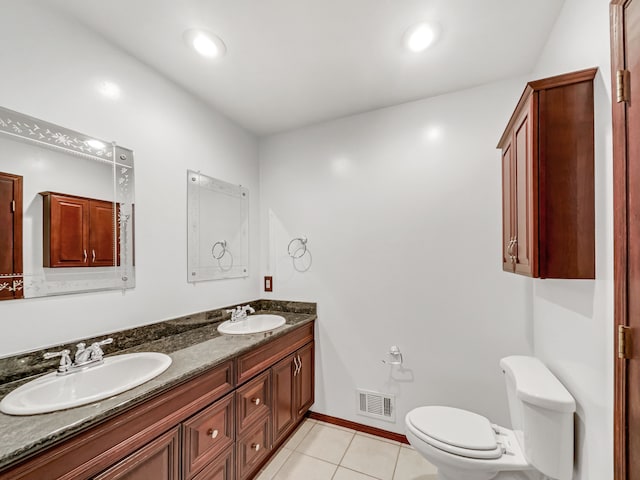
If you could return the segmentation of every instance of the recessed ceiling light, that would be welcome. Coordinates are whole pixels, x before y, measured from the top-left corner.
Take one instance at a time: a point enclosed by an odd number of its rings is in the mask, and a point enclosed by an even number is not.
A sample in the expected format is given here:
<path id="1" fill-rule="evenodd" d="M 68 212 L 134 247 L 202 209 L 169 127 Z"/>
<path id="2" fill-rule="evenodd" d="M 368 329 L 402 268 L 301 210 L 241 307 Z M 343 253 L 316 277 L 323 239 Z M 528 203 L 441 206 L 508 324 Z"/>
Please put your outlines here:
<path id="1" fill-rule="evenodd" d="M 432 45 L 436 38 L 436 29 L 433 25 L 426 23 L 420 23 L 413 26 L 407 30 L 404 36 L 404 41 L 406 48 L 412 52 L 418 53 L 424 51 L 431 45 Z"/>
<path id="2" fill-rule="evenodd" d="M 120 88 L 116 83 L 109 81 L 104 80 L 100 82 L 97 87 L 99 93 L 100 93 L 104 96 L 112 99 L 116 99 L 120 97 L 121 92 Z"/>
<path id="3" fill-rule="evenodd" d="M 226 52 L 226 47 L 223 41 L 217 36 L 210 32 L 196 29 L 186 30 L 184 34 L 185 42 L 202 56 L 208 58 L 214 58 L 223 56 Z"/>

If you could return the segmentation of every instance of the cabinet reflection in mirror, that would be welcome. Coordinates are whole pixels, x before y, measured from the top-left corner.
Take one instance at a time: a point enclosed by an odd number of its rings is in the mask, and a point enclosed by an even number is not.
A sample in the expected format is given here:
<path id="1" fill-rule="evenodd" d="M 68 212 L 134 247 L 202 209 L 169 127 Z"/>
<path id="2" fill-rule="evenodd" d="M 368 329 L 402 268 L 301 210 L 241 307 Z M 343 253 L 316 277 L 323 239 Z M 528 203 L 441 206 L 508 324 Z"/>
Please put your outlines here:
<path id="1" fill-rule="evenodd" d="M 132 288 L 135 284 L 133 248 L 134 228 L 134 175 L 133 152 L 110 142 L 105 142 L 51 123 L 0 107 L 0 300 L 37 297 L 99 290 Z"/>
<path id="2" fill-rule="evenodd" d="M 244 277 L 248 276 L 248 189 L 189 170 L 187 174 L 188 206 L 188 281 L 192 283 L 207 280 Z"/>

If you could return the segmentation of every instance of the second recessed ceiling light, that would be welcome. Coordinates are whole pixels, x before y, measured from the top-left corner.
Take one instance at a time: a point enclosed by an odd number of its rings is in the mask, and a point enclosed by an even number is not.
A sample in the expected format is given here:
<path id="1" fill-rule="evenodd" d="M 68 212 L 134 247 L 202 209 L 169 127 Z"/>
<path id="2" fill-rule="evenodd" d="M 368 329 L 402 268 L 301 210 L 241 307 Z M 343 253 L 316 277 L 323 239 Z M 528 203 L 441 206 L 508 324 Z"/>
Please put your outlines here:
<path id="1" fill-rule="evenodd" d="M 219 37 L 212 33 L 204 30 L 192 29 L 185 32 L 184 36 L 186 43 L 202 56 L 208 58 L 215 58 L 223 56 L 226 52 L 226 47 L 223 41 Z"/>
<path id="2" fill-rule="evenodd" d="M 425 22 L 413 26 L 407 30 L 404 36 L 404 41 L 406 48 L 412 52 L 418 53 L 423 51 L 433 44 L 436 39 L 437 33 L 435 26 Z"/>

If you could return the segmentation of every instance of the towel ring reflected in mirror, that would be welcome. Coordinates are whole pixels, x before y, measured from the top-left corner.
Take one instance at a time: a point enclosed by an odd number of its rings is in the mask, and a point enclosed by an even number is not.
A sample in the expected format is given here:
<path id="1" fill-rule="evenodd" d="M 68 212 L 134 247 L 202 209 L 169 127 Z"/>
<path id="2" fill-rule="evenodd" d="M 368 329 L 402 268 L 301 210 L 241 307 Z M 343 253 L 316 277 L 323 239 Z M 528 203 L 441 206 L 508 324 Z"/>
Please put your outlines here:
<path id="1" fill-rule="evenodd" d="M 227 241 L 225 240 L 221 240 L 223 241 L 218 241 L 213 244 L 211 251 L 211 253 L 214 259 L 219 260 L 223 258 L 228 251 L 227 250 Z M 217 254 L 216 251 L 216 247 L 218 247 Z"/>
<path id="2" fill-rule="evenodd" d="M 311 267 L 312 261 L 312 256 L 307 246 L 308 238 L 305 236 L 301 236 L 293 239 L 288 243 L 287 252 L 292 259 L 294 269 L 299 272 L 306 272 Z"/>
<path id="3" fill-rule="evenodd" d="M 233 256 L 230 251 L 227 247 L 227 240 L 223 240 L 214 243 L 211 250 L 211 253 L 214 259 L 216 260 L 221 271 L 226 272 L 230 271 L 232 269 L 234 261 Z M 227 257 L 226 265 L 221 261 L 226 257 Z"/>

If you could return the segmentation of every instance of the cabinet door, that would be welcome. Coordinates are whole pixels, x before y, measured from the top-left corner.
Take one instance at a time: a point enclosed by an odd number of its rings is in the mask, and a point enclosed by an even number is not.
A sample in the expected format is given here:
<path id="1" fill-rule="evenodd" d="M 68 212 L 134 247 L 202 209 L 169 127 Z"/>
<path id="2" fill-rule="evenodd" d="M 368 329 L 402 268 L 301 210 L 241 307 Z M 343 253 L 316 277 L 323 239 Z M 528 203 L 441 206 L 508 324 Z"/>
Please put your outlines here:
<path id="1" fill-rule="evenodd" d="M 297 359 L 294 363 L 294 355 L 290 355 L 272 367 L 273 401 L 272 413 L 273 423 L 273 444 L 277 445 L 281 438 L 286 435 L 291 428 L 295 425 L 297 416 L 297 410 L 294 403 L 295 389 L 294 377 L 297 367 Z"/>
<path id="2" fill-rule="evenodd" d="M 237 446 L 237 471 L 239 480 L 244 480 L 252 477 L 252 475 L 258 468 L 269 454 L 270 450 L 270 439 L 269 430 L 270 418 L 268 417 L 253 427 L 242 437 L 238 439 Z"/>
<path id="3" fill-rule="evenodd" d="M 115 219 L 114 204 L 110 202 L 95 200 L 91 200 L 90 205 L 89 228 L 89 245 L 90 255 L 89 264 L 92 266 L 115 266 L 114 256 L 115 235 Z"/>
<path id="4" fill-rule="evenodd" d="M 529 103 L 516 123 L 512 151 L 515 158 L 512 164 L 515 170 L 515 244 L 512 250 L 515 256 L 515 272 L 534 277 L 537 273 L 537 246 L 535 245 L 537 218 L 537 165 L 534 161 L 534 145 L 535 141 L 533 128 L 534 118 L 533 111 L 536 98 L 535 93 L 531 98 Z"/>
<path id="5" fill-rule="evenodd" d="M 515 231 L 514 233 L 514 210 L 513 206 L 514 190 L 513 168 L 512 165 L 513 160 L 512 155 L 512 142 L 510 141 L 503 147 L 502 162 L 502 200 L 503 206 L 502 210 L 503 214 L 502 216 L 503 228 L 502 255 L 503 271 L 514 272 L 513 252 Z"/>
<path id="6" fill-rule="evenodd" d="M 238 388 L 236 394 L 237 435 L 240 436 L 259 419 L 269 415 L 271 407 L 270 371 L 268 370 L 243 386 Z"/>
<path id="7" fill-rule="evenodd" d="M 96 480 L 179 480 L 179 429 L 175 428 L 158 438 L 112 467 L 95 477 Z"/>
<path id="8" fill-rule="evenodd" d="M 235 480 L 234 471 L 234 464 L 233 447 L 230 447 L 227 451 L 218 456 L 215 461 L 205 467 L 193 480 Z"/>
<path id="9" fill-rule="evenodd" d="M 49 237 L 49 245 L 44 244 L 44 267 L 88 267 L 89 254 L 88 249 L 89 225 L 89 200 L 85 199 L 58 195 L 50 195 L 44 199 L 49 202 L 49 215 L 46 215 L 46 206 L 44 220 L 45 238 Z"/>
<path id="10" fill-rule="evenodd" d="M 4 275 L 0 280 L 0 300 L 19 298 L 23 298 L 23 290 L 21 284 L 23 276 L 14 274 L 22 274 L 23 267 L 22 250 L 22 222 L 23 216 L 22 193 L 23 178 L 19 176 L 0 172 L 0 225 L 3 225 L 0 229 L 0 275 Z"/>
<path id="11" fill-rule="evenodd" d="M 230 447 L 235 441 L 234 415 L 233 404 L 234 394 L 232 393 L 191 418 L 183 424 L 183 442 L 184 446 L 183 467 L 185 480 L 190 478 L 204 466 L 211 461 L 224 450 Z"/>
<path id="12" fill-rule="evenodd" d="M 298 372 L 295 379 L 295 385 L 296 391 L 295 400 L 296 412 L 298 418 L 305 414 L 314 402 L 314 343 L 312 342 L 301 348 L 296 354 L 298 361 Z"/>

